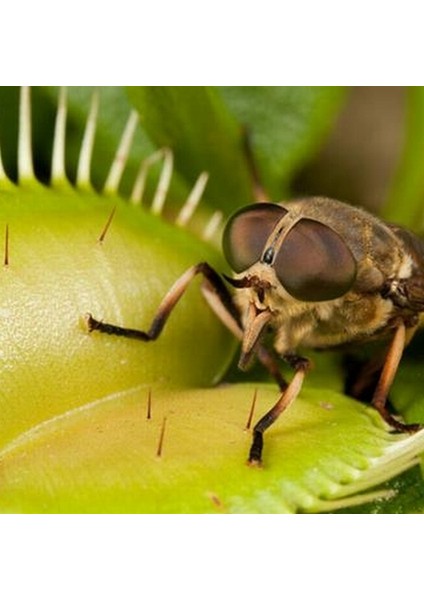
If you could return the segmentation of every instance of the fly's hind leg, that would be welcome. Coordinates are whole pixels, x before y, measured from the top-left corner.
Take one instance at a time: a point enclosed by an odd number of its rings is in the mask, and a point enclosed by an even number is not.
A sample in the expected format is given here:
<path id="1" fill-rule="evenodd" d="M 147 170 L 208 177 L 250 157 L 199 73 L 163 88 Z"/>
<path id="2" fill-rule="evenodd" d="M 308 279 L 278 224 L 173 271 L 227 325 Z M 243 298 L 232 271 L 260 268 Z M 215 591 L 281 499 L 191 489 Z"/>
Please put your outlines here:
<path id="1" fill-rule="evenodd" d="M 283 391 L 275 405 L 257 422 L 253 430 L 253 439 L 248 460 L 249 464 L 254 465 L 260 465 L 262 461 L 263 437 L 264 433 L 295 400 L 299 394 L 301 390 L 305 376 L 311 365 L 308 359 L 294 355 L 288 355 L 283 358 L 295 369 L 295 374 L 293 378 Z"/>
<path id="2" fill-rule="evenodd" d="M 409 336 L 404 322 L 400 321 L 396 328 L 395 333 L 386 355 L 380 377 L 371 402 L 374 407 L 386 422 L 397 431 L 413 433 L 422 428 L 422 425 L 416 424 L 404 424 L 391 415 L 386 406 L 387 397 L 397 371 L 404 349 L 409 337 L 411 337 L 413 333 Z"/>

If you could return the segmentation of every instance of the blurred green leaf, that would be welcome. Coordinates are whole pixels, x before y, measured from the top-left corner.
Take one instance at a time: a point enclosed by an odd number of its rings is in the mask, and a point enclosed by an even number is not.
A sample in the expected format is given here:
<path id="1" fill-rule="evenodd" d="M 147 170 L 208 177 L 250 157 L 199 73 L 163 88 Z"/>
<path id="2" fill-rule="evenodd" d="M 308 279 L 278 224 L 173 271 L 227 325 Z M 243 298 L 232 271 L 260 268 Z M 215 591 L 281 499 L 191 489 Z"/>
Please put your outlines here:
<path id="1" fill-rule="evenodd" d="M 335 87 L 226 87 L 222 88 L 200 87 L 141 87 L 129 89 L 129 96 L 141 115 L 143 126 L 156 144 L 169 146 L 174 150 L 177 169 L 191 182 L 203 170 L 209 171 L 211 177 L 205 195 L 211 204 L 227 213 L 252 200 L 252 181 L 244 150 L 242 131 L 246 129 L 251 137 L 253 150 L 266 185 L 277 201 L 287 188 L 291 176 L 306 158 L 315 150 L 332 123 L 339 109 L 343 95 L 342 89 Z"/>
<path id="2" fill-rule="evenodd" d="M 422 360 L 418 356 L 402 362 L 399 368 L 393 385 L 390 394 L 391 401 L 396 408 L 404 417 L 408 422 L 424 423 L 424 374 L 422 370 Z"/>
<path id="3" fill-rule="evenodd" d="M 220 91 L 229 109 L 237 118 L 239 122 L 246 125 L 250 133 L 253 149 L 263 183 L 268 190 L 273 200 L 278 201 L 289 191 L 291 178 L 319 147 L 334 121 L 345 97 L 345 88 L 326 86 L 280 86 L 276 87 L 221 87 Z"/>
<path id="4" fill-rule="evenodd" d="M 0 134 L 2 162 L 10 178 L 16 181 L 17 166 L 17 142 L 18 120 L 18 108 L 19 88 L 10 86 L 0 86 Z"/>
<path id="5" fill-rule="evenodd" d="M 408 87 L 408 96 L 406 122 L 405 143 L 402 158 L 387 202 L 382 211 L 382 216 L 388 220 L 413 229 L 417 232 L 424 232 L 424 213 L 423 209 L 424 191 L 424 171 L 423 167 L 424 145 L 424 86 Z"/>

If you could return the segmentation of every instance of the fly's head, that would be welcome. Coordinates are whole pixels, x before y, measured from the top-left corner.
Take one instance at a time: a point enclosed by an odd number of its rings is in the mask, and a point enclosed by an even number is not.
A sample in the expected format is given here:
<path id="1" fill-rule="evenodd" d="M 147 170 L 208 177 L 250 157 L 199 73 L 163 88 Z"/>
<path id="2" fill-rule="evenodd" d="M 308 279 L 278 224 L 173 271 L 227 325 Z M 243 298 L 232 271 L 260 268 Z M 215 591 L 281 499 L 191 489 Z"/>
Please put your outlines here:
<path id="1" fill-rule="evenodd" d="M 260 203 L 242 208 L 230 218 L 224 231 L 223 248 L 226 259 L 237 276 L 226 280 L 236 289 L 235 296 L 243 314 L 244 334 L 240 367 L 245 366 L 262 334 L 268 325 L 275 329 L 281 327 L 281 314 L 285 315 L 287 321 L 293 320 L 317 303 L 328 304 L 343 297 L 353 286 L 357 273 L 357 263 L 350 248 L 339 233 L 325 223 L 325 214 L 319 219 L 306 217 L 300 208 L 291 209 L 280 204 Z"/>

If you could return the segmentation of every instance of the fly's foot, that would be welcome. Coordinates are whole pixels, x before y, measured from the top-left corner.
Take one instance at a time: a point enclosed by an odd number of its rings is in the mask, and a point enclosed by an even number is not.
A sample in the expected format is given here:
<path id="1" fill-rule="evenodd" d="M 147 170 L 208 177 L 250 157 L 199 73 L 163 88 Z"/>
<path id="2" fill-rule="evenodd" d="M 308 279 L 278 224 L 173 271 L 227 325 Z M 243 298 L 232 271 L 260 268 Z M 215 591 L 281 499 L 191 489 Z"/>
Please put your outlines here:
<path id="1" fill-rule="evenodd" d="M 86 313 L 84 316 L 84 320 L 88 333 L 90 333 L 95 330 L 100 328 L 101 324 L 100 322 L 93 318 L 93 317 L 90 313 Z"/>
<path id="2" fill-rule="evenodd" d="M 417 432 L 422 429 L 424 425 L 416 423 L 407 424 L 403 423 L 396 418 L 392 416 L 386 408 L 382 407 L 377 409 L 379 413 L 384 420 L 390 427 L 394 429 L 396 433 L 407 433 L 412 434 Z"/>
<path id="3" fill-rule="evenodd" d="M 262 432 L 258 431 L 253 431 L 253 439 L 250 450 L 248 459 L 247 464 L 252 467 L 261 467 L 262 465 L 263 436 Z"/>

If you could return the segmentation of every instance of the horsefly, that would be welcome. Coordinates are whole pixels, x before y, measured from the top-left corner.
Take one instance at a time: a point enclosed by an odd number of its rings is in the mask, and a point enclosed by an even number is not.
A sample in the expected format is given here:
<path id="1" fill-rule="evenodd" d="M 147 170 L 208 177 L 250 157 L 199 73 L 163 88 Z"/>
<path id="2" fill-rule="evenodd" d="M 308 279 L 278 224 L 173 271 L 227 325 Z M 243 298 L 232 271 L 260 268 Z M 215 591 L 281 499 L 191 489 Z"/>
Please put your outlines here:
<path id="1" fill-rule="evenodd" d="M 248 460 L 249 464 L 261 464 L 264 433 L 299 395 L 310 361 L 299 353 L 299 349 L 327 349 L 380 339 L 388 341 L 388 349 L 384 355 L 372 361 L 360 374 L 354 385 L 359 391 L 371 373 L 379 374 L 371 403 L 390 427 L 400 432 L 415 432 L 421 427 L 416 424 L 404 424 L 389 413 L 386 401 L 405 346 L 423 321 L 424 305 L 424 241 L 405 229 L 385 222 L 363 210 L 326 197 L 305 198 L 278 204 L 265 201 L 261 190 L 257 203 L 238 210 L 227 222 L 223 235 L 223 252 L 234 275 L 222 277 L 234 289 L 231 295 L 220 275 L 207 263 L 201 262 L 187 270 L 174 284 L 161 302 L 151 325 L 147 331 L 126 328 L 96 320 L 91 314 L 86 315 L 88 330 L 133 338 L 146 342 L 155 340 L 161 333 L 173 309 L 193 279 L 199 274 L 203 277 L 202 290 L 206 299 L 219 318 L 241 342 L 240 369 L 246 370 L 255 356 L 266 367 L 278 384 L 281 391 L 278 401 L 255 425 Z M 280 373 L 277 357 L 282 359 L 294 369 L 294 376 L 288 384 Z"/>

